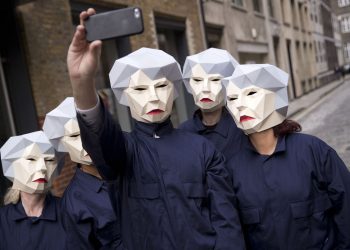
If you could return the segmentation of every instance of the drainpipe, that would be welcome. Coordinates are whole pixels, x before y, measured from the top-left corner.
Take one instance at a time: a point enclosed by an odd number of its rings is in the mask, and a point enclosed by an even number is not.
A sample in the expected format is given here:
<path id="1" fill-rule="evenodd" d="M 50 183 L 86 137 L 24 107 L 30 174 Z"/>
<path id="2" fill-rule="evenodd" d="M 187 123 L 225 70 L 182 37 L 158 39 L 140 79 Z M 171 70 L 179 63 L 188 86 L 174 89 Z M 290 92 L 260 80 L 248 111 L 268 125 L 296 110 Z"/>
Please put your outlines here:
<path id="1" fill-rule="evenodd" d="M 203 38 L 204 49 L 207 49 L 208 47 L 208 39 L 207 35 L 205 18 L 204 5 L 204 1 L 206 0 L 198 0 L 198 2 L 200 9 L 200 14 L 201 18 L 200 19 L 201 25 L 201 29 L 204 36 L 203 35 L 204 40 Z"/>

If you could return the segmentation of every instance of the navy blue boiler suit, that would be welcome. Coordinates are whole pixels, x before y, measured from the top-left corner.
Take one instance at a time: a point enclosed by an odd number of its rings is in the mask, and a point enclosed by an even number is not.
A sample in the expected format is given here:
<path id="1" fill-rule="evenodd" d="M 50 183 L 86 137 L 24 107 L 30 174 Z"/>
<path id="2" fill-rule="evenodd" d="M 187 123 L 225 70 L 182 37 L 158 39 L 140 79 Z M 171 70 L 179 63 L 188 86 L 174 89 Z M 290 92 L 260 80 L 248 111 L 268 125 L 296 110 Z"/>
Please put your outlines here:
<path id="1" fill-rule="evenodd" d="M 228 174 L 222 163 L 222 155 L 216 151 L 211 143 L 202 137 L 185 131 L 173 129 L 170 119 L 160 124 L 149 124 L 137 122 L 133 133 L 124 133 L 115 124 L 108 112 L 102 108 L 103 116 L 103 128 L 95 135 L 78 114 L 78 118 L 84 147 L 90 155 L 104 178 L 114 179 L 121 175 L 120 186 L 123 242 L 127 249 L 148 249 L 152 250 L 163 249 L 193 250 L 198 249 L 243 249 L 243 237 L 235 208 Z"/>
<path id="2" fill-rule="evenodd" d="M 66 235 L 62 223 L 62 217 L 60 209 L 60 203 L 59 199 L 47 194 L 44 207 L 41 217 L 28 217 L 20 200 L 17 204 L 10 204 L 0 208 L 0 249 L 3 250 L 61 250 L 66 249 Z"/>
<path id="3" fill-rule="evenodd" d="M 62 206 L 64 213 L 64 226 L 68 233 L 67 238 L 67 245 L 69 249 L 82 249 L 86 250 L 91 249 L 122 249 L 120 230 L 120 223 L 111 202 L 108 183 L 82 171 L 80 168 L 77 168 L 75 173 L 62 198 Z"/>
<path id="4" fill-rule="evenodd" d="M 224 106 L 222 111 L 222 115 L 220 120 L 215 126 L 211 127 L 205 126 L 202 122 L 201 116 L 201 112 L 202 111 L 198 110 L 194 113 L 193 118 L 186 121 L 179 126 L 179 129 L 181 129 L 195 133 L 203 136 L 214 144 L 217 149 L 224 155 L 226 160 L 230 159 L 232 155 L 238 152 L 240 148 L 241 143 L 240 141 L 242 136 L 246 136 L 245 135 L 242 130 L 237 127 L 233 119 Z"/>
<path id="5" fill-rule="evenodd" d="M 239 211 L 241 216 L 248 249 L 262 249 L 266 250 L 289 249 L 350 249 L 350 174 L 346 167 L 334 150 L 318 138 L 306 134 L 293 133 L 279 138 L 275 151 L 271 156 L 261 155 L 256 151 L 249 141 L 248 136 L 242 142 L 242 150 L 232 158 L 227 165 L 233 178 L 233 185 L 239 204 Z"/>

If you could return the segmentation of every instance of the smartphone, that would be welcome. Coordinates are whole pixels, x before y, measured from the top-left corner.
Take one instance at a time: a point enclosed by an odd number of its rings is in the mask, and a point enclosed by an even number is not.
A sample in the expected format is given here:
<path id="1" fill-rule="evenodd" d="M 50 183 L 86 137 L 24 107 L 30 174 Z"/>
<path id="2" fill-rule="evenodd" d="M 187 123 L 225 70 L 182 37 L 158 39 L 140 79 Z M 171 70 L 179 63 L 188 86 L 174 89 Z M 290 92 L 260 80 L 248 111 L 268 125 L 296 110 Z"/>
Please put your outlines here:
<path id="1" fill-rule="evenodd" d="M 140 8 L 136 7 L 128 7 L 130 8 L 125 8 L 93 15 L 88 18 L 85 22 L 85 26 L 87 34 L 87 40 L 91 42 L 95 40 L 106 40 L 115 38 L 119 37 L 130 36 L 136 34 L 142 33 L 144 29 L 143 23 L 142 12 Z"/>

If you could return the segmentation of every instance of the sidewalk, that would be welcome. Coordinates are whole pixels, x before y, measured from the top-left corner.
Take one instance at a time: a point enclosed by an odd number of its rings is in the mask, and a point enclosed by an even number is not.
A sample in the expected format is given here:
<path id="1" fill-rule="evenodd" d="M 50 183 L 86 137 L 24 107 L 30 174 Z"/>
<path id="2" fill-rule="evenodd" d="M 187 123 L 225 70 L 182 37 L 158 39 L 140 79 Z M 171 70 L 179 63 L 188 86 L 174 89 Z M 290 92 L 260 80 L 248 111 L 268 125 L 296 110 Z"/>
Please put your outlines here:
<path id="1" fill-rule="evenodd" d="M 291 120 L 299 121 L 316 107 L 317 107 L 320 102 L 322 102 L 322 99 L 342 84 L 349 80 L 350 79 L 350 75 L 345 75 L 345 78 L 333 82 L 314 90 L 307 94 L 299 98 L 293 100 L 289 102 L 288 113 L 288 119 L 293 119 Z"/>

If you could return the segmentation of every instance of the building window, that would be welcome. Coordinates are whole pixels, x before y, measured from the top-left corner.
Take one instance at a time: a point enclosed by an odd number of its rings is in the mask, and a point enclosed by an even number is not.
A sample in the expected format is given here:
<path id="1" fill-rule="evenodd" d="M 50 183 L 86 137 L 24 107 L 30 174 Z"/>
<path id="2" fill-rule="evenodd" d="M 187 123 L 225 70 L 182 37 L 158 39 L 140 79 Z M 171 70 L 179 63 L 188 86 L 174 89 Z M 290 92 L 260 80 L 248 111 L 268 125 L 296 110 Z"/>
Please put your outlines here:
<path id="1" fill-rule="evenodd" d="M 244 7 L 244 3 L 243 0 L 231 0 L 233 5 L 241 7 Z"/>
<path id="2" fill-rule="evenodd" d="M 346 33 L 350 32 L 350 16 L 344 16 L 343 18 L 342 16 L 341 23 L 341 29 L 342 33 Z"/>
<path id="3" fill-rule="evenodd" d="M 273 17 L 271 18 L 276 17 L 274 15 L 273 0 L 268 0 L 268 9 L 270 17 Z"/>
<path id="4" fill-rule="evenodd" d="M 261 1 L 259 0 L 253 0 L 253 8 L 255 12 L 260 12 L 261 13 L 262 12 L 260 4 Z"/>
<path id="5" fill-rule="evenodd" d="M 350 5 L 350 0 L 338 0 L 338 6 L 340 7 L 344 7 Z"/>
<path id="6" fill-rule="evenodd" d="M 211 47 L 216 48 L 222 48 L 222 41 L 223 27 L 216 27 L 208 26 L 206 27 L 207 35 L 208 47 L 211 48 Z"/>
<path id="7" fill-rule="evenodd" d="M 344 58 L 348 61 L 350 58 L 350 43 L 345 43 L 344 46 Z"/>

